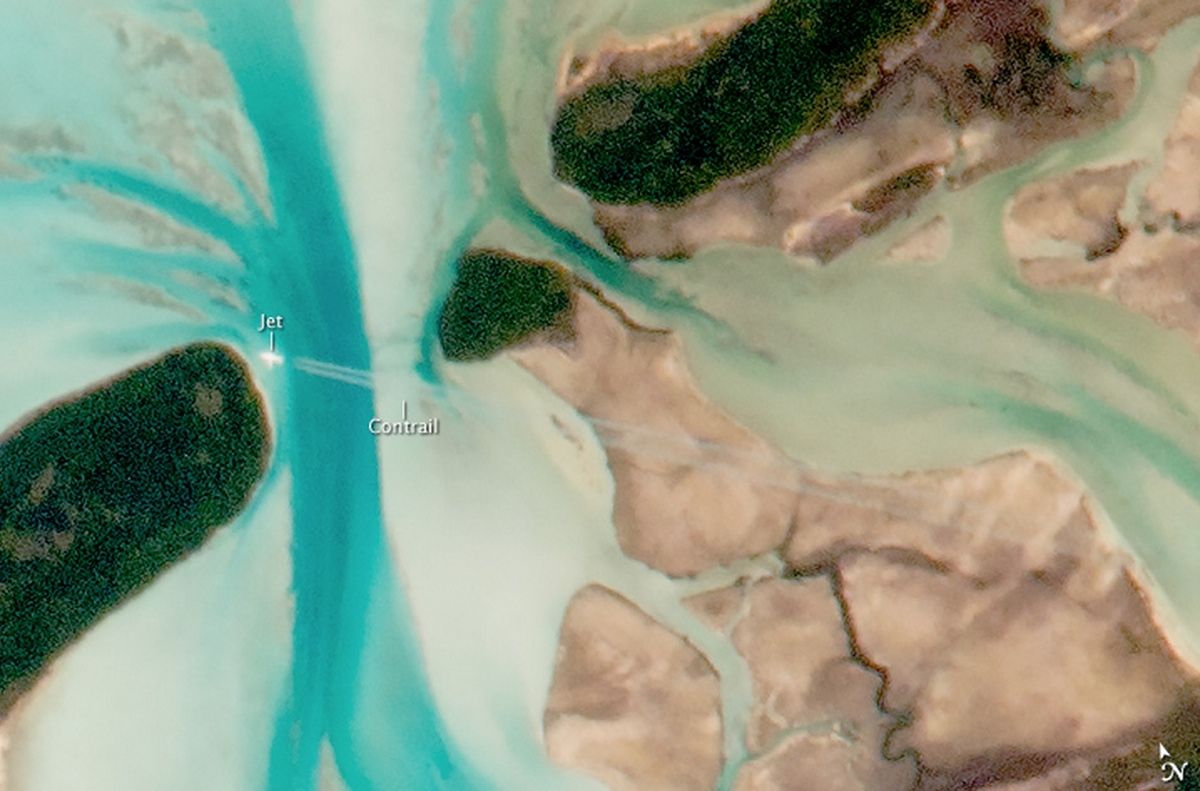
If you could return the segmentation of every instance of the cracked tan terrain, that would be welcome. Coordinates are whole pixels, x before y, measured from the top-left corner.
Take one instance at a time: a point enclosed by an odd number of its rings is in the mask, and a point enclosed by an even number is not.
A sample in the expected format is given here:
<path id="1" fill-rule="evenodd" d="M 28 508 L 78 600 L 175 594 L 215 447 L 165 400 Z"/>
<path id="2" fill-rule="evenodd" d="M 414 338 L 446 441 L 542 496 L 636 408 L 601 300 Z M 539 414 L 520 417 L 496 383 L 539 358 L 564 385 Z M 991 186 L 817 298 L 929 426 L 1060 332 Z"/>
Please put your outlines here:
<path id="1" fill-rule="evenodd" d="M 1200 738 L 1195 674 L 1172 652 L 1123 553 L 1111 545 L 1084 492 L 1052 460 L 1034 452 L 1017 452 L 961 469 L 883 477 L 824 478 L 802 470 L 702 398 L 687 372 L 674 336 L 639 328 L 580 292 L 573 340 L 534 344 L 511 354 L 602 427 L 639 426 L 660 441 L 610 443 L 618 537 L 630 556 L 670 574 L 698 574 L 737 559 L 772 551 L 784 562 L 782 575 L 753 577 L 690 597 L 686 603 L 706 624 L 728 636 L 753 677 L 754 701 L 745 740 L 749 758 L 737 773 L 736 789 L 798 789 L 798 778 L 819 778 L 825 789 L 965 788 L 1132 789 L 1105 774 L 1172 728 Z M 628 743 L 653 733 L 656 753 L 670 754 L 684 767 L 710 767 L 721 759 L 720 740 L 699 738 L 697 723 L 722 716 L 716 694 L 705 686 L 706 708 L 661 709 L 712 674 L 686 642 L 615 596 L 589 589 L 569 607 L 546 717 L 546 738 L 554 759 L 612 781 L 614 788 L 711 788 L 714 773 L 664 780 L 662 763 L 639 764 Z M 657 662 L 646 654 L 652 645 L 664 646 Z M 1149 780 L 1155 767 L 1143 762 L 1140 773 Z"/>

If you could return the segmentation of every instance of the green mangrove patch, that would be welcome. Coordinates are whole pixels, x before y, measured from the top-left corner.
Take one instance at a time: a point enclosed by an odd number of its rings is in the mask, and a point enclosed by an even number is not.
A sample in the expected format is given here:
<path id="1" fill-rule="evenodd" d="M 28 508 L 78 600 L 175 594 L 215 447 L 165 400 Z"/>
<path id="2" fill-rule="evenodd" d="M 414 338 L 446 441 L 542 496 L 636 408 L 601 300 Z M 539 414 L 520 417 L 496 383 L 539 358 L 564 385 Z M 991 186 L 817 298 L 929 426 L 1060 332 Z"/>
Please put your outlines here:
<path id="1" fill-rule="evenodd" d="M 573 300 L 573 279 L 566 270 L 554 263 L 527 259 L 497 250 L 472 250 L 465 253 L 457 262 L 457 275 L 441 311 L 438 326 L 440 344 L 447 359 L 455 361 L 483 360 L 542 331 L 569 332 Z"/>
<path id="2" fill-rule="evenodd" d="M 104 615 L 194 549 L 242 510 L 265 469 L 271 444 L 265 408 L 243 362 L 230 349 L 210 342 L 186 346 L 49 408 L 8 431 L 0 444 L 0 707 L 6 707 L 35 678 L 51 658 Z"/>
<path id="3" fill-rule="evenodd" d="M 708 50 L 693 63 L 635 79 L 621 78 L 593 85 L 561 105 L 551 135 L 556 174 L 602 203 L 675 205 L 713 186 L 718 180 L 763 166 L 801 136 L 828 124 L 844 103 L 848 89 L 868 76 L 884 46 L 915 33 L 932 11 L 928 0 L 776 0 L 760 15 Z"/>

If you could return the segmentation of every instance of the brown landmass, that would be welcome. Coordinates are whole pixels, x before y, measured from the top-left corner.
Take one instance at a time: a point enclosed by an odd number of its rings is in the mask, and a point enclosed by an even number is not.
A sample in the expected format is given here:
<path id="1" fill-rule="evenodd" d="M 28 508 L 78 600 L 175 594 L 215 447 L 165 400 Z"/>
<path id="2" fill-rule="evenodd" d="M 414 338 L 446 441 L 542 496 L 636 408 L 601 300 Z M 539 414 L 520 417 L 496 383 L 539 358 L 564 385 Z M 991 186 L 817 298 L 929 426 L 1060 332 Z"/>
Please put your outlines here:
<path id="1" fill-rule="evenodd" d="M 669 575 L 684 576 L 771 550 L 784 540 L 790 519 L 792 470 L 777 451 L 718 410 L 697 389 L 686 371 L 678 338 L 672 334 L 635 326 L 598 302 L 593 295 L 581 292 L 575 302 L 573 342 L 535 345 L 513 351 L 513 356 L 592 420 L 605 441 L 610 470 L 621 494 L 614 505 L 614 519 L 621 548 L 627 555 Z"/>
<path id="2" fill-rule="evenodd" d="M 1200 349 L 1200 275 L 1195 265 L 1200 258 L 1200 191 L 1196 177 L 1200 163 L 1200 69 L 1193 76 L 1180 113 L 1166 140 L 1162 163 L 1140 194 L 1128 194 L 1148 164 L 1137 162 L 1072 171 L 1026 186 L 1015 195 L 1006 217 L 1005 229 L 1009 247 L 1019 261 L 1026 281 L 1041 287 L 1078 289 L 1108 297 L 1168 328 L 1181 331 Z M 1044 252 L 1046 241 L 1056 242 L 1067 249 L 1057 253 Z M 1134 217 L 1124 221 L 1120 213 L 1128 201 L 1134 208 Z"/>
<path id="3" fill-rule="evenodd" d="M 1033 452 L 1012 453 L 960 469 L 891 476 L 826 478 L 802 469 L 703 398 L 690 378 L 673 334 L 638 327 L 582 292 L 577 298 L 573 337 L 509 352 L 594 422 L 607 448 L 616 488 L 614 510 L 620 544 L 630 556 L 671 575 L 691 575 L 765 551 L 778 553 L 786 573 L 696 595 L 686 603 L 717 631 L 724 632 L 748 665 L 755 691 L 745 742 L 750 758 L 737 771 L 737 791 L 809 788 L 837 789 L 1133 789 L 1154 777 L 1157 740 L 1170 733 L 1182 743 L 1200 737 L 1195 674 L 1174 652 L 1156 621 L 1126 555 L 1110 543 L 1083 490 L 1051 460 Z M 554 760 L 600 777 L 616 788 L 713 788 L 721 760 L 720 743 L 700 737 L 721 730 L 715 671 L 684 641 L 614 595 L 589 589 L 565 613 L 563 641 L 547 712 L 547 742 Z M 706 724 L 699 731 L 679 725 L 681 717 Z M 645 744 L 649 731 L 672 744 Z"/>
<path id="4" fill-rule="evenodd" d="M 719 711 L 720 689 L 716 671 L 698 650 L 617 594 L 597 585 L 579 591 L 567 608 L 555 674 L 544 719 L 546 745 L 552 760 L 593 773 L 615 791 L 685 791 L 713 787 L 721 769 L 722 725 Z"/>

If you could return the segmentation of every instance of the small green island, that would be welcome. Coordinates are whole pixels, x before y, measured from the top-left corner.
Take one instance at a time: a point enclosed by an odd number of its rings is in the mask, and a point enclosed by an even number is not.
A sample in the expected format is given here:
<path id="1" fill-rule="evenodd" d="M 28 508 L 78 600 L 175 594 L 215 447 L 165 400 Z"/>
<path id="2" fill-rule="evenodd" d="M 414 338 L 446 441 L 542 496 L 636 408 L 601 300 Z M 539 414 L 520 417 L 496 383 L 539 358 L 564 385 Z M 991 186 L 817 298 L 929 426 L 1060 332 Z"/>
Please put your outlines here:
<path id="1" fill-rule="evenodd" d="M 457 262 L 456 277 L 442 308 L 438 323 L 439 341 L 446 359 L 457 362 L 487 359 L 506 348 L 521 343 L 542 332 L 570 334 L 574 281 L 570 273 L 555 263 L 524 258 L 498 250 L 476 249 L 467 251 Z"/>
<path id="2" fill-rule="evenodd" d="M 795 140 L 828 124 L 843 106 L 848 92 L 869 75 L 884 47 L 916 33 L 932 12 L 929 0 L 774 0 L 763 13 L 711 47 L 692 63 L 674 66 L 636 79 L 620 78 L 593 85 L 563 103 L 555 120 L 551 137 L 556 174 L 601 203 L 676 205 L 708 189 L 719 180 L 765 165 Z"/>
<path id="3" fill-rule="evenodd" d="M 181 348 L 49 407 L 8 430 L 0 443 L 0 711 L 9 707 L 57 653 L 103 616 L 193 550 L 241 511 L 266 468 L 271 444 L 265 406 L 243 361 L 228 347 L 213 343 L 198 343 Z"/>

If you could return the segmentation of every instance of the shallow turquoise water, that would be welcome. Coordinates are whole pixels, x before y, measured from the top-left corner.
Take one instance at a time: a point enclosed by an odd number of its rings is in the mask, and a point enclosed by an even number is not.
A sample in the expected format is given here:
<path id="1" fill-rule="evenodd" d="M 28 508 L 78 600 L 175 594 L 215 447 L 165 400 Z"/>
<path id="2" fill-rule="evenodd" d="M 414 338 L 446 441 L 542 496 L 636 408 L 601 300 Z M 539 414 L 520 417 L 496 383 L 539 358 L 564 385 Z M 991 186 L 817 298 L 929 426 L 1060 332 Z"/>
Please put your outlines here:
<path id="1" fill-rule="evenodd" d="M 258 311 L 287 316 L 286 352 L 369 372 L 372 362 L 363 329 L 356 262 L 304 52 L 287 3 L 197 2 L 205 27 L 149 4 L 112 4 L 171 33 L 179 31 L 211 44 L 228 66 L 241 109 L 261 148 L 270 205 L 267 213 L 253 202 L 251 185 L 234 181 L 241 205 L 223 207 L 166 168 L 140 166 L 157 155 L 127 149 L 121 129 L 137 96 L 105 70 L 116 55 L 105 39 L 105 9 L 80 10 L 77 24 L 29 12 L 32 31 L 16 30 L 14 35 L 77 37 L 89 46 L 72 54 L 78 68 L 102 75 L 113 101 L 49 107 L 41 99 L 69 86 L 69 73 L 48 69 L 53 52 L 6 48 L 35 79 L 6 103 L 2 123 L 17 126 L 25 109 L 33 124 L 59 123 L 81 141 L 76 150 L 19 152 L 13 159 L 33 174 L 29 182 L 5 182 L 5 200 L 10 224 L 33 212 L 41 227 L 9 228 L 30 254 L 8 262 L 5 275 L 25 284 L 7 292 L 12 299 L 80 318 L 75 341 L 84 340 L 80 356 L 108 349 L 92 370 L 192 336 L 218 336 L 234 342 L 253 360 L 263 345 L 253 333 Z M 285 474 L 290 482 L 292 633 L 290 665 L 275 669 L 284 679 L 268 744 L 239 744 L 236 749 L 267 754 L 265 777 L 249 786 L 292 791 L 315 787 L 321 743 L 328 742 L 349 788 L 486 788 L 450 745 L 430 696 L 403 595 L 386 557 L 378 493 L 379 470 L 372 436 L 360 429 L 375 412 L 371 390 L 290 369 L 285 377 L 259 367 L 279 432 L 267 491 Z M 94 211 L 67 192 L 88 184 L 218 240 L 236 255 L 236 264 L 213 260 L 194 250 L 149 251 L 128 238 L 110 243 L 93 239 Z M 99 274 L 158 289 L 152 301 L 175 300 L 200 322 L 164 317 L 137 326 L 119 304 L 98 302 L 81 287 L 73 297 L 60 298 L 65 279 Z M 179 272 L 198 274 L 230 288 L 247 307 L 246 314 L 214 303 L 170 277 Z M 219 150 L 200 148 L 209 166 L 233 173 Z M 62 356 L 26 360 L 35 373 L 58 366 Z M 261 530 L 252 510 L 233 529 L 238 532 Z M 47 273 L 46 282 L 28 282 L 30 269 Z M 49 322 L 30 319 L 34 333 Z M 37 405 L 25 399 L 16 410 Z M 386 679 L 372 675 L 386 666 Z"/>

